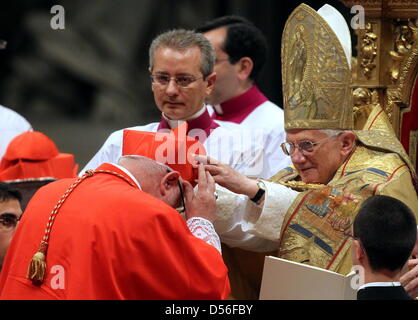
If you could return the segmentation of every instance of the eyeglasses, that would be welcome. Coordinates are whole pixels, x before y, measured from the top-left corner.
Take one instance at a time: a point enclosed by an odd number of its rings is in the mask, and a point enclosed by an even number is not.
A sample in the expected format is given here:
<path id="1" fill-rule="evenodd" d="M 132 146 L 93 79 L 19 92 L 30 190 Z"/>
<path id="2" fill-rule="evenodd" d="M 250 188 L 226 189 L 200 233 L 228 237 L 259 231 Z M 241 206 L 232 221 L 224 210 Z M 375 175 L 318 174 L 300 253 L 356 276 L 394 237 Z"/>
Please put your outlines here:
<path id="1" fill-rule="evenodd" d="M 185 75 L 173 77 L 163 74 L 152 74 L 151 77 L 152 84 L 156 84 L 162 87 L 166 87 L 170 82 L 173 78 L 178 87 L 183 88 L 187 88 L 194 82 L 205 77 L 202 76 L 197 78 L 191 75 Z"/>
<path id="2" fill-rule="evenodd" d="M 316 142 L 308 141 L 310 140 L 304 140 L 299 142 L 295 144 L 291 142 L 285 142 L 281 144 L 282 151 L 286 154 L 286 155 L 291 156 L 297 148 L 304 154 L 308 154 L 314 151 L 314 147 L 320 143 L 330 139 L 336 137 L 336 135 L 333 135 Z"/>
<path id="3" fill-rule="evenodd" d="M 4 213 L 0 215 L 0 228 L 6 229 L 10 229 L 15 228 L 17 224 L 21 217 L 16 216 L 15 214 L 8 213 Z"/>

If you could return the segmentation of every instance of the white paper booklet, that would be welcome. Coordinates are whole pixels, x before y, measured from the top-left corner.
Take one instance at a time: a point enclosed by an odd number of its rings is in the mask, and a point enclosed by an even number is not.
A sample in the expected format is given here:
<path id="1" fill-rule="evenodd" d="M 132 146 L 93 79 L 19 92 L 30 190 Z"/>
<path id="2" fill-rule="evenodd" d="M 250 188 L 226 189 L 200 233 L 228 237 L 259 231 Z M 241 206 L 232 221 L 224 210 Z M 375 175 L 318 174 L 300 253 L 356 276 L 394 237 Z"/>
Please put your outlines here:
<path id="1" fill-rule="evenodd" d="M 353 272 L 346 276 L 327 270 L 305 264 L 298 263 L 271 256 L 267 256 L 265 259 L 263 275 L 260 294 L 260 300 L 356 300 L 356 290 L 352 288 L 352 279 L 356 274 Z"/>

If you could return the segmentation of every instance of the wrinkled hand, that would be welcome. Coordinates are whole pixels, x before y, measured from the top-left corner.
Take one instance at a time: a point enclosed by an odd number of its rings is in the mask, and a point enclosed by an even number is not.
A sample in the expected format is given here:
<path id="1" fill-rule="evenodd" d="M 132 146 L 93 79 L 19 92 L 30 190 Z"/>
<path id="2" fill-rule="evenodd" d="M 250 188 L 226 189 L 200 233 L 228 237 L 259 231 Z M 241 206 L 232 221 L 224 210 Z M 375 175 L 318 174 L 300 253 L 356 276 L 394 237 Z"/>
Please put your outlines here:
<path id="1" fill-rule="evenodd" d="M 412 298 L 414 298 L 418 297 L 418 259 L 412 259 L 407 262 L 407 265 L 409 269 L 409 271 L 404 274 L 400 279 L 400 282 L 407 292 Z"/>
<path id="2" fill-rule="evenodd" d="M 209 172 L 205 171 L 204 167 L 201 163 L 198 167 L 198 171 L 197 190 L 195 194 L 194 190 L 192 186 L 189 182 L 184 183 L 185 190 L 186 219 L 189 219 L 193 217 L 201 217 L 213 222 L 215 218 L 216 212 L 215 182 L 214 178 L 213 178 Z"/>
<path id="3" fill-rule="evenodd" d="M 254 180 L 249 178 L 237 171 L 232 168 L 228 165 L 207 156 L 196 155 L 194 158 L 197 162 L 203 164 L 206 171 L 209 171 L 215 180 L 215 182 L 224 187 L 235 193 L 242 194 L 246 195 L 251 198 L 254 197 L 258 190 L 257 182 Z"/>

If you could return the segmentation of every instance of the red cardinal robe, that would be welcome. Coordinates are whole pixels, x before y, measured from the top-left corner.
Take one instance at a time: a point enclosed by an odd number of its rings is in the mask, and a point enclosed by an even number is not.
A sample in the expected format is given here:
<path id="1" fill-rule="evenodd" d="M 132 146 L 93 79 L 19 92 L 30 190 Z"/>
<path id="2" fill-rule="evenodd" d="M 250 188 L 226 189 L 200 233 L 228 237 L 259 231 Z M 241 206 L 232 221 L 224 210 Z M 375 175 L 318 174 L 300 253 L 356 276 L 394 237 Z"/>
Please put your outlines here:
<path id="1" fill-rule="evenodd" d="M 31 201 L 20 222 L 8 251 L 0 278 L 0 299 L 224 299 L 228 297 L 230 290 L 226 267 L 219 252 L 214 248 L 192 234 L 179 214 L 163 202 L 142 191 L 121 178 L 107 173 L 96 173 L 79 184 L 69 196 L 62 206 L 57 216 L 50 235 L 45 280 L 41 286 L 36 286 L 26 279 L 28 264 L 39 247 L 50 214 L 59 199 L 75 180 L 65 179 L 54 182 L 40 189 Z M 127 174 L 110 164 L 104 164 L 97 169 L 114 171 L 132 181 Z"/>

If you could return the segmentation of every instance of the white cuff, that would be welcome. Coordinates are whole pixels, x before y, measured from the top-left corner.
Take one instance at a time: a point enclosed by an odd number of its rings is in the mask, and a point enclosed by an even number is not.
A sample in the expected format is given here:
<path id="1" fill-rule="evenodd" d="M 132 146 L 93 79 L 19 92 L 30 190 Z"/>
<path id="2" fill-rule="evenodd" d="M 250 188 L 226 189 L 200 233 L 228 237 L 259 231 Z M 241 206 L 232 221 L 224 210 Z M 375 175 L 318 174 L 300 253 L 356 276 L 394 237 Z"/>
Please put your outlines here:
<path id="1" fill-rule="evenodd" d="M 251 201 L 247 201 L 247 205 L 244 217 L 248 224 L 248 231 L 258 236 L 274 241 L 278 241 L 280 237 L 280 234 L 283 222 L 288 209 L 299 193 L 289 188 L 279 184 L 266 181 L 262 181 L 265 187 L 266 192 L 264 198 L 264 202 L 260 213 L 260 205 L 257 205 Z"/>
<path id="2" fill-rule="evenodd" d="M 214 228 L 213 224 L 209 220 L 199 217 L 194 217 L 187 220 L 187 226 L 194 236 L 198 238 L 203 240 L 214 247 L 222 254 L 221 248 L 221 244 L 220 239 Z"/>

